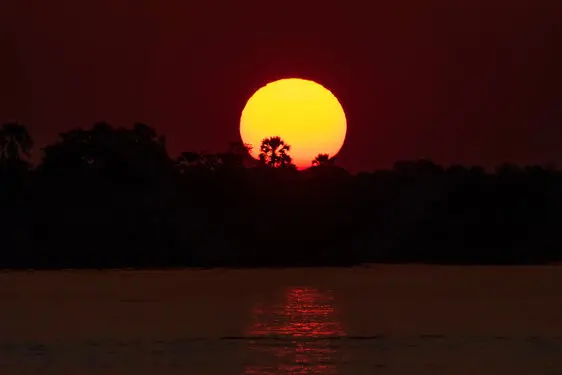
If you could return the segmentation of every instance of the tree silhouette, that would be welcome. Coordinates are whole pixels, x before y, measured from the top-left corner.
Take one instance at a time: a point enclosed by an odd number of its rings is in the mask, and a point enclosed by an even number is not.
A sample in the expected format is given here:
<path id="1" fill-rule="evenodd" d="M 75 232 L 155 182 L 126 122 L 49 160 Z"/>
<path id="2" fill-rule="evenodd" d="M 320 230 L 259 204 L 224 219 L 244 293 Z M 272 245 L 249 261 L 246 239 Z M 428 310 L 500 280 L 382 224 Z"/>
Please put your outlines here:
<path id="1" fill-rule="evenodd" d="M 143 124 L 136 124 L 133 129 L 115 128 L 106 123 L 96 123 L 92 129 L 88 130 L 79 129 L 61 133 L 59 141 L 42 149 L 44 154 L 42 168 L 45 172 L 63 173 L 68 174 L 77 173 L 81 175 L 94 173 L 114 180 L 134 182 L 160 177 L 172 167 L 172 163 L 168 156 L 166 151 L 164 138 L 160 136 L 151 128 Z"/>
<path id="2" fill-rule="evenodd" d="M 238 170 L 244 168 L 247 162 L 251 158 L 250 154 L 251 146 L 245 144 L 241 142 L 231 142 L 227 151 L 220 153 L 211 153 L 186 151 L 181 153 L 175 160 L 175 168 L 180 174 L 184 174 L 197 171 L 202 172 L 216 172 L 220 170 Z"/>
<path id="3" fill-rule="evenodd" d="M 201 157 L 200 153 L 188 151 L 184 151 L 178 156 L 175 161 L 175 167 L 179 172 L 181 174 L 187 173 L 189 170 L 199 166 L 199 162 Z"/>
<path id="4" fill-rule="evenodd" d="M 276 136 L 262 140 L 260 151 L 259 159 L 262 164 L 268 167 L 275 168 L 289 168 L 293 167 L 292 158 L 288 153 L 290 150 L 290 145 L 286 144 L 280 137 Z"/>
<path id="5" fill-rule="evenodd" d="M 17 123 L 5 123 L 0 130 L 0 161 L 5 162 L 20 162 L 26 157 L 30 157 L 30 152 L 33 145 L 33 141 L 26 128 L 26 127 Z"/>
<path id="6" fill-rule="evenodd" d="M 195 171 L 202 172 L 214 172 L 221 168 L 223 164 L 221 154 L 208 153 L 204 152 L 197 152 L 187 151 L 181 153 L 179 157 L 175 161 L 175 168 L 182 174 Z"/>
<path id="7" fill-rule="evenodd" d="M 223 166 L 228 169 L 235 169 L 242 168 L 249 164 L 253 159 L 250 154 L 252 147 L 251 145 L 242 142 L 236 141 L 238 142 L 230 142 L 229 147 L 227 152 L 220 154 Z"/>
<path id="8" fill-rule="evenodd" d="M 248 156 L 253 148 L 252 145 L 244 143 L 240 141 L 229 142 L 229 152 L 237 155 Z"/>
<path id="9" fill-rule="evenodd" d="M 335 157 L 331 157 L 327 154 L 321 154 L 323 153 L 319 154 L 313 159 L 312 164 L 314 166 L 321 167 L 334 166 L 335 162 Z"/>

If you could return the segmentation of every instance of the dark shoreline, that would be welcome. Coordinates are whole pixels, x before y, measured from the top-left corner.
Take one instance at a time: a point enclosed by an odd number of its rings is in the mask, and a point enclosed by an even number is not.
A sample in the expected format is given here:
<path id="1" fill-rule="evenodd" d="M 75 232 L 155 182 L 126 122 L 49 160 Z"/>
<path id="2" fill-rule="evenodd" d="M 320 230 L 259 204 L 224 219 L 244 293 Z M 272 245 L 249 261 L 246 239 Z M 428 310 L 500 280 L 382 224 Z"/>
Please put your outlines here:
<path id="1" fill-rule="evenodd" d="M 423 266 L 451 268 L 460 267 L 466 268 L 479 267 L 499 267 L 506 268 L 529 267 L 555 267 L 562 266 L 561 262 L 539 263 L 521 263 L 517 264 L 511 263 L 499 263 L 495 264 L 489 263 L 469 263 L 465 264 L 459 263 L 438 263 L 416 262 L 407 262 L 403 263 L 365 263 L 350 265 L 317 264 L 315 265 L 284 265 L 242 266 L 190 266 L 156 267 L 118 267 L 94 268 L 90 267 L 76 268 L 66 268 L 62 267 L 42 268 L 0 268 L 0 273 L 13 272 L 30 272 L 53 271 L 180 271 L 184 270 L 195 271 L 218 270 L 275 270 L 298 269 L 322 269 L 326 268 L 333 269 L 355 269 L 359 268 L 366 269 L 375 269 L 382 266 Z"/>

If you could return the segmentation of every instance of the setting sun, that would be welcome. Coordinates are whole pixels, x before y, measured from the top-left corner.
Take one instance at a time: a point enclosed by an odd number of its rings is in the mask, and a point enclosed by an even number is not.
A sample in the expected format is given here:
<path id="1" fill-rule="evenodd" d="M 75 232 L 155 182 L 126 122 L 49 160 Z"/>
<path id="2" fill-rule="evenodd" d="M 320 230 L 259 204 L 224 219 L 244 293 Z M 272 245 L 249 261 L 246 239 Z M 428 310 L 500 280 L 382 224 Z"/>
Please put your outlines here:
<path id="1" fill-rule="evenodd" d="M 248 101 L 242 112 L 240 123 L 240 132 L 243 142 L 252 146 L 252 156 L 257 158 L 260 152 L 261 141 L 265 138 L 278 136 L 291 146 L 290 154 L 296 166 L 301 169 L 311 166 L 312 161 L 319 153 L 326 154 L 332 157 L 339 152 L 345 140 L 347 124 L 344 111 L 338 100 L 330 91 L 319 84 L 309 80 L 292 78 L 280 80 L 270 83 L 256 91 Z"/>

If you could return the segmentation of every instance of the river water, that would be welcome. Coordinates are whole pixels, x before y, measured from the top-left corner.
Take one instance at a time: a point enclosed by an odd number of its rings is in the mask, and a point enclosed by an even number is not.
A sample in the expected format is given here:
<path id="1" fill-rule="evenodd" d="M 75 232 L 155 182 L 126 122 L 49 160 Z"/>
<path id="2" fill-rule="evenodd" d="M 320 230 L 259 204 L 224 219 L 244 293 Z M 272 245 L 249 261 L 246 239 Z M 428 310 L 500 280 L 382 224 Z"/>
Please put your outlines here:
<path id="1" fill-rule="evenodd" d="M 218 375 L 223 374 L 408 374 L 562 374 L 562 267 L 448 267 L 426 266 L 373 266 L 345 269 L 225 270 L 125 271 L 54 271 L 0 272 L 0 374 L 84 374 L 124 375 L 157 374 L 161 375 L 184 374 Z"/>

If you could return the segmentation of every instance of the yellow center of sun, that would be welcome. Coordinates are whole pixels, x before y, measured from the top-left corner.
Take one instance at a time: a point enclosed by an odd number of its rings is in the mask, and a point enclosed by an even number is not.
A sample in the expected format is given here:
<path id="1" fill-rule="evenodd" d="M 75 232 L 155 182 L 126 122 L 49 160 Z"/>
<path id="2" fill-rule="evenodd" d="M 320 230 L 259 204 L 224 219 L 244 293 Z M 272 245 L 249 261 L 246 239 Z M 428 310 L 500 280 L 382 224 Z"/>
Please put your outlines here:
<path id="1" fill-rule="evenodd" d="M 258 159 L 262 140 L 271 137 L 278 136 L 287 144 L 291 146 L 289 153 L 297 167 L 301 169 L 311 166 L 312 160 L 319 154 L 328 154 L 331 158 L 338 153 L 344 143 L 347 126 L 344 110 L 338 100 L 330 91 L 319 84 L 309 80 L 292 78 L 280 80 L 270 83 L 256 91 L 248 101 L 242 112 L 240 123 L 240 132 L 243 142 L 252 146 L 252 156 Z"/>

